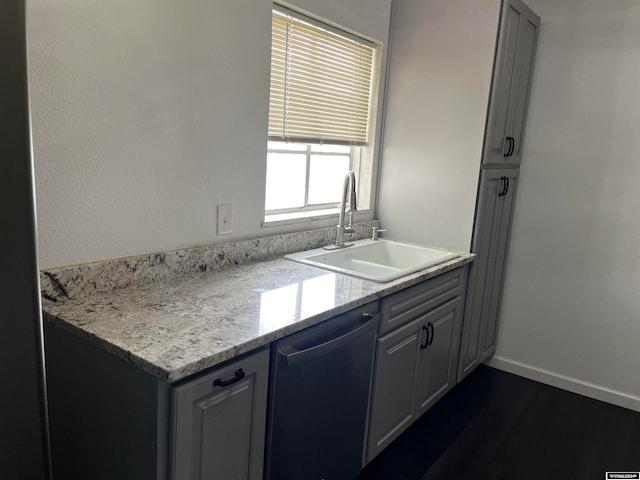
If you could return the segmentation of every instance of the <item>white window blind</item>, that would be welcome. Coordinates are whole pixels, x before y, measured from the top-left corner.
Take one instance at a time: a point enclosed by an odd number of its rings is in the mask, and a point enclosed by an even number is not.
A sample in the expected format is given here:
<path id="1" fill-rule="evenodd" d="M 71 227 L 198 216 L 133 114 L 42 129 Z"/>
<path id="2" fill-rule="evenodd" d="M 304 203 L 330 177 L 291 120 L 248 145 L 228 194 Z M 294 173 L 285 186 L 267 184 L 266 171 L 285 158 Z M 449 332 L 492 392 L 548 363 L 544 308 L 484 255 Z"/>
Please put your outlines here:
<path id="1" fill-rule="evenodd" d="M 374 60 L 374 47 L 303 21 L 286 13 L 273 10 L 271 77 L 268 136 L 270 140 L 362 145 L 367 143 Z"/>

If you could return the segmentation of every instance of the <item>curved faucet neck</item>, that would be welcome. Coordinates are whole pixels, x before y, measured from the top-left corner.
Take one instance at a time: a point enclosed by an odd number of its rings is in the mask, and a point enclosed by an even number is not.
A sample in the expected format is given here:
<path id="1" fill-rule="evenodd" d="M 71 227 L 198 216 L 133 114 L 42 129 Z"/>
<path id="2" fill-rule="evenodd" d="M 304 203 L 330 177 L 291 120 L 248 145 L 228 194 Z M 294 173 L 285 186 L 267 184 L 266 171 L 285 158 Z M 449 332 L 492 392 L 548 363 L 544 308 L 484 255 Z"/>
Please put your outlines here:
<path id="1" fill-rule="evenodd" d="M 353 233 L 352 221 L 353 217 L 353 212 L 357 211 L 356 186 L 355 174 L 353 171 L 349 171 L 345 176 L 343 186 L 342 197 L 340 207 L 339 219 L 337 227 L 337 234 L 335 244 L 336 246 L 341 247 L 346 246 L 344 238 L 345 233 Z M 349 225 L 345 227 L 345 216 L 348 212 L 349 216 Z"/>

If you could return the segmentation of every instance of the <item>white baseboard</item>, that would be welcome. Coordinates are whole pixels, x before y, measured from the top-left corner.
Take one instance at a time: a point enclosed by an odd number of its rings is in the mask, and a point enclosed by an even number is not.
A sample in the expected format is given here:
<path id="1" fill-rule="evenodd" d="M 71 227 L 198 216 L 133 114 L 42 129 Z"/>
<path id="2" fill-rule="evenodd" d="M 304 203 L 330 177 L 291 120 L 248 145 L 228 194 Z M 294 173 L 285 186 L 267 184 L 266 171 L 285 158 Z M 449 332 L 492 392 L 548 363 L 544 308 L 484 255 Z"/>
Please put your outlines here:
<path id="1" fill-rule="evenodd" d="M 635 396 L 598 385 L 583 381 L 551 371 L 540 368 L 500 356 L 495 356 L 484 362 L 489 366 L 523 377 L 575 393 L 629 409 L 640 412 L 640 397 Z"/>

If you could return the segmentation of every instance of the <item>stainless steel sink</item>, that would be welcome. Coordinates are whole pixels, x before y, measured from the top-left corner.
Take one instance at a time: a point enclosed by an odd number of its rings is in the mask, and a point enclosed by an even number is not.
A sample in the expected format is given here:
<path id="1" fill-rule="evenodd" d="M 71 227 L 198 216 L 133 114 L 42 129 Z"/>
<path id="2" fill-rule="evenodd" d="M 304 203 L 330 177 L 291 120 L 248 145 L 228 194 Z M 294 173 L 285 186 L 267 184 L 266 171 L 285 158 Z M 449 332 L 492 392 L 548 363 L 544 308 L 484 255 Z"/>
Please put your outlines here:
<path id="1" fill-rule="evenodd" d="M 337 250 L 331 250 L 317 249 L 286 255 L 285 258 L 311 265 L 379 282 L 387 282 L 401 277 L 439 264 L 459 256 L 457 252 L 389 240 L 359 240 L 352 246 Z"/>

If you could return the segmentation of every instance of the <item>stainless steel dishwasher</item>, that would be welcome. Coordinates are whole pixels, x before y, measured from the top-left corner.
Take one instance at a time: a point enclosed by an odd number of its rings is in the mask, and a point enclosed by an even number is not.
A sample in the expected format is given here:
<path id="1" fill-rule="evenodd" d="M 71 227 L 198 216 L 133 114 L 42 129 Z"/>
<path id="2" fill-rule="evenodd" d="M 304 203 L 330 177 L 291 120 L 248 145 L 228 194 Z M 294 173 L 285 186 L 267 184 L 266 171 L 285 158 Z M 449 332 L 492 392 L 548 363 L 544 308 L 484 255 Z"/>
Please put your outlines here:
<path id="1" fill-rule="evenodd" d="M 353 480 L 361 470 L 373 362 L 376 328 L 378 321 L 378 304 L 375 302 L 351 311 L 278 341 L 272 348 L 272 376 L 269 402 L 270 418 L 268 427 L 266 472 L 268 480 Z"/>

